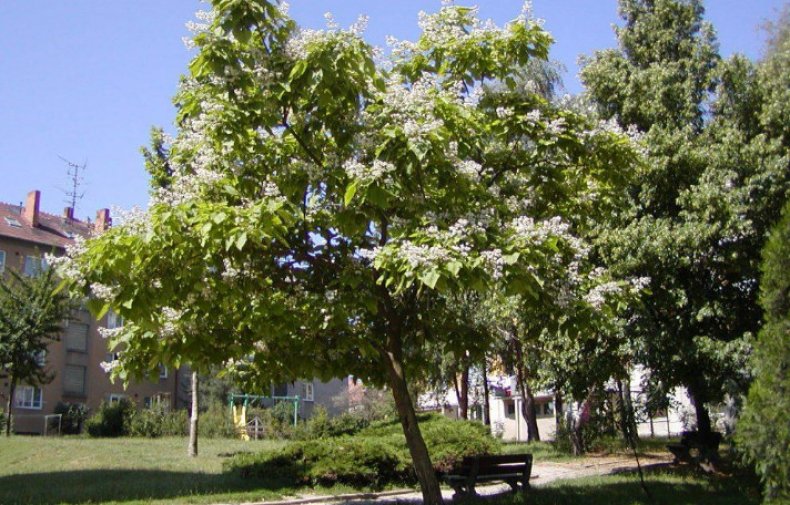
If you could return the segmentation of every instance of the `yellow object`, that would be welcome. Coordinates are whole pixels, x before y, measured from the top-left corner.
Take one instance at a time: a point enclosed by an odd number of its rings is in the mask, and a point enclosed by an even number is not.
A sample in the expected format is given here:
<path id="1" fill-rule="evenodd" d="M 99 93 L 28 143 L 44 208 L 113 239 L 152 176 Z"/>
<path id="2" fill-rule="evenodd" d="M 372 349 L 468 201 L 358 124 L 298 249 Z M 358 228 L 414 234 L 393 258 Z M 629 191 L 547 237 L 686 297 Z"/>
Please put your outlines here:
<path id="1" fill-rule="evenodd" d="M 237 409 L 235 403 L 232 407 L 233 419 L 234 426 L 238 434 L 242 440 L 248 441 L 250 439 L 247 432 L 246 411 L 246 404 L 242 405 L 241 409 Z"/>

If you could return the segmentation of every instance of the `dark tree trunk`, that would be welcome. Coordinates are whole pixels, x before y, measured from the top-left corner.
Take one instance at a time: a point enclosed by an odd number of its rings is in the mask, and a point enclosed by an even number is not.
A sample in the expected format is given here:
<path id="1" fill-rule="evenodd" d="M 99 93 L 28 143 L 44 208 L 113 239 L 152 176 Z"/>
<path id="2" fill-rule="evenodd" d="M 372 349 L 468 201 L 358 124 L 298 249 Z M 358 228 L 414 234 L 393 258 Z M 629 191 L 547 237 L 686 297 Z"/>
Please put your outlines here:
<path id="1" fill-rule="evenodd" d="M 636 416 L 631 395 L 631 385 L 630 376 L 625 379 L 623 384 L 624 388 L 624 394 L 623 398 L 624 402 L 626 418 L 627 423 L 634 441 L 640 440 L 639 439 L 638 429 L 636 421 Z"/>
<path id="2" fill-rule="evenodd" d="M 10 437 L 11 427 L 12 422 L 11 415 L 12 415 L 11 411 L 13 404 L 13 400 L 15 392 L 16 384 L 16 379 L 12 374 L 10 381 L 9 397 L 8 398 L 7 403 L 5 432 L 7 437 Z"/>
<path id="3" fill-rule="evenodd" d="M 382 357 L 387 370 L 388 383 L 392 391 L 396 407 L 413 463 L 418 480 L 420 484 L 425 505 L 442 505 L 443 501 L 437 477 L 433 468 L 427 448 L 419 428 L 415 411 L 408 389 L 407 382 L 403 366 L 401 338 L 399 334 L 389 334 L 387 338 L 387 345 Z"/>
<path id="4" fill-rule="evenodd" d="M 554 399 L 554 403 L 555 423 L 558 431 L 564 421 L 562 412 L 563 408 L 563 399 L 561 393 L 555 391 Z"/>
<path id="5" fill-rule="evenodd" d="M 629 411 L 630 403 L 626 398 L 630 398 L 630 392 L 624 386 L 623 382 L 620 379 L 616 380 L 616 385 L 618 389 L 618 404 L 620 427 L 624 440 L 630 443 L 637 440 L 636 430 Z"/>
<path id="6" fill-rule="evenodd" d="M 192 371 L 191 382 L 191 410 L 190 425 L 189 438 L 188 455 L 195 458 L 198 454 L 198 395 L 199 381 L 197 371 Z"/>
<path id="7" fill-rule="evenodd" d="M 460 401 L 461 395 L 459 383 L 459 379 L 458 374 L 454 371 L 452 376 L 453 378 L 453 385 L 456 398 L 459 404 L 458 408 L 454 411 L 454 416 L 457 420 L 460 416 Z"/>
<path id="8" fill-rule="evenodd" d="M 485 426 L 490 426 L 490 393 L 488 384 L 487 369 L 487 361 L 485 357 L 484 357 L 482 365 L 482 377 L 484 393 L 484 404 L 483 421 Z"/>
<path id="9" fill-rule="evenodd" d="M 518 387 L 523 398 L 522 405 L 522 414 L 527 425 L 527 438 L 528 442 L 540 441 L 540 436 L 537 421 L 537 414 L 535 404 L 534 397 L 529 386 L 527 377 L 528 373 L 524 361 L 523 351 L 520 342 L 514 340 L 513 343 L 516 353 L 516 367 Z"/>
<path id="10" fill-rule="evenodd" d="M 458 398 L 460 419 L 468 420 L 469 390 L 469 365 L 467 359 L 462 359 L 462 369 L 460 379 L 460 394 Z"/>
<path id="11" fill-rule="evenodd" d="M 689 397 L 695 409 L 697 421 L 697 430 L 702 434 L 709 435 L 712 431 L 711 421 L 705 404 L 707 403 L 707 398 L 704 392 L 704 388 L 705 387 L 696 382 L 688 385 L 688 391 Z"/>

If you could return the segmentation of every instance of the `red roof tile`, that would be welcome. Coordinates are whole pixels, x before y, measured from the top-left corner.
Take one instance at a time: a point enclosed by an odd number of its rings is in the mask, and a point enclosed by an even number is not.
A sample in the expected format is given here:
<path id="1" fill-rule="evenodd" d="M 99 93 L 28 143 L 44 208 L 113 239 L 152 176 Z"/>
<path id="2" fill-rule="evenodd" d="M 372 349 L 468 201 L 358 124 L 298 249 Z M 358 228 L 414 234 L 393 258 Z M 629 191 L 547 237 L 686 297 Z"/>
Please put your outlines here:
<path id="1" fill-rule="evenodd" d="M 6 237 L 53 247 L 64 248 L 78 235 L 87 236 L 92 232 L 92 226 L 88 223 L 74 219 L 70 220 L 64 217 L 41 212 L 39 214 L 39 225 L 35 228 L 21 216 L 20 207 L 16 205 L 0 202 L 0 237 Z M 6 218 L 19 222 L 19 227 L 11 225 Z"/>

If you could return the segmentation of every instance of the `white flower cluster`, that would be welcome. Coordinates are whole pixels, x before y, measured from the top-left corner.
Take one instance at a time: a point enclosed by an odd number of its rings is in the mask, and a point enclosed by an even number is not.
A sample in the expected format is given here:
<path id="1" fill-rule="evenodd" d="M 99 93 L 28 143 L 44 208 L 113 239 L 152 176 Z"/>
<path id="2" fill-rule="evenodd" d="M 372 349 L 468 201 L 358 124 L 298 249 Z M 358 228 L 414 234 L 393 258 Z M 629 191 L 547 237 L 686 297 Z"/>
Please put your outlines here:
<path id="1" fill-rule="evenodd" d="M 98 299 L 107 302 L 114 300 L 118 293 L 118 288 L 109 286 L 99 283 L 94 283 L 90 285 L 91 293 Z"/>
<path id="2" fill-rule="evenodd" d="M 179 329 L 180 321 L 183 314 L 182 312 L 171 307 L 163 307 L 161 315 L 161 326 L 160 333 L 162 337 L 167 337 L 175 335 Z"/>
<path id="3" fill-rule="evenodd" d="M 485 260 L 487 266 L 493 279 L 497 279 L 501 278 L 503 269 L 505 265 L 501 250 L 497 248 L 490 250 L 486 250 L 481 253 L 481 257 Z"/>
<path id="4" fill-rule="evenodd" d="M 392 124 L 401 125 L 405 134 L 409 138 L 418 138 L 426 135 L 443 126 L 443 122 L 435 117 L 434 111 L 436 101 L 442 98 L 448 100 L 456 100 L 457 96 L 448 91 L 444 90 L 438 81 L 434 77 L 421 79 L 408 86 L 398 79 L 388 81 L 386 91 L 378 95 L 386 107 L 385 112 L 387 121 Z"/>
<path id="5" fill-rule="evenodd" d="M 564 132 L 567 126 L 566 122 L 564 118 L 561 117 L 551 121 L 547 126 L 545 131 L 552 136 L 557 136 Z"/>
<path id="6" fill-rule="evenodd" d="M 332 14 L 327 12 L 324 16 L 327 23 L 327 30 L 299 29 L 291 39 L 286 43 L 286 52 L 293 60 L 303 59 L 307 58 L 312 47 L 328 42 L 337 43 L 341 45 L 348 45 L 353 41 L 362 38 L 363 34 L 367 27 L 368 20 L 368 16 L 361 16 L 346 30 L 340 29 Z"/>
<path id="7" fill-rule="evenodd" d="M 115 359 L 109 362 L 104 361 L 99 363 L 99 367 L 106 373 L 110 373 L 116 368 L 121 365 L 120 364 L 120 360 Z"/>
<path id="8" fill-rule="evenodd" d="M 472 180 L 478 180 L 481 174 L 482 170 L 482 166 L 478 163 L 472 160 L 462 160 L 455 163 L 456 171 L 463 176 Z"/>
<path id="9" fill-rule="evenodd" d="M 71 243 L 66 246 L 66 255 L 59 256 L 49 253 L 45 253 L 45 261 L 50 268 L 54 268 L 61 278 L 70 280 L 81 287 L 85 287 L 86 282 L 82 273 L 73 259 L 86 251 L 86 242 L 84 237 L 80 235 L 76 235 Z"/>
<path id="10" fill-rule="evenodd" d="M 613 281 L 610 281 L 596 286 L 585 295 L 583 299 L 594 308 L 599 309 L 602 307 L 606 300 L 607 295 L 620 293 L 622 290 L 618 283 Z"/>
<path id="11" fill-rule="evenodd" d="M 376 159 L 369 165 L 364 164 L 354 159 L 346 161 L 343 166 L 345 172 L 350 178 L 359 180 L 363 182 L 372 182 L 384 179 L 396 169 L 395 165 L 391 163 Z"/>
<path id="12" fill-rule="evenodd" d="M 103 327 L 99 327 L 98 330 L 99 335 L 104 339 L 111 340 L 115 338 L 124 331 L 124 327 L 109 328 Z"/>
<path id="13" fill-rule="evenodd" d="M 186 22 L 186 27 L 193 35 L 193 37 L 203 33 L 208 32 L 216 16 L 215 11 L 208 11 L 200 10 L 196 12 L 195 16 L 200 22 L 192 21 Z M 193 38 L 187 37 L 183 37 L 182 40 L 187 49 L 195 49 L 195 44 Z"/>

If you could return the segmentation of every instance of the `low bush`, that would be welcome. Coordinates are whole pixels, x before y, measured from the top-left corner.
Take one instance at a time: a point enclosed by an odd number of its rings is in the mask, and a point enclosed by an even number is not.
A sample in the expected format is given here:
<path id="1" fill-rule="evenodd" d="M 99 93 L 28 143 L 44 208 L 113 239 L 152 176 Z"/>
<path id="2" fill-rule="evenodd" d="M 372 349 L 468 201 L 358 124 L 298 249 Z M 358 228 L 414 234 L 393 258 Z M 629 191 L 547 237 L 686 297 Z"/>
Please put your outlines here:
<path id="1" fill-rule="evenodd" d="M 69 403 L 59 402 L 54 409 L 54 414 L 61 414 L 61 434 L 78 434 L 82 432 L 83 426 L 88 417 L 88 409 L 84 404 L 76 403 Z"/>
<path id="2" fill-rule="evenodd" d="M 131 419 L 135 411 L 135 407 L 128 399 L 122 399 L 114 404 L 108 404 L 103 401 L 97 412 L 86 421 L 85 426 L 89 435 L 95 437 L 117 437 L 128 435 Z"/>
<path id="3" fill-rule="evenodd" d="M 153 438 L 164 436 L 185 436 L 188 432 L 188 418 L 185 410 L 178 410 L 170 411 L 162 407 L 153 407 L 153 408 L 137 411 L 130 417 L 127 431 L 129 435 L 133 436 Z"/>
<path id="4" fill-rule="evenodd" d="M 217 402 L 210 405 L 208 409 L 204 412 L 200 413 L 199 418 L 198 431 L 200 436 L 211 438 L 234 438 L 236 434 L 232 419 L 227 406 Z M 185 410 L 184 417 L 189 418 Z"/>
<path id="5" fill-rule="evenodd" d="M 414 483 L 416 479 L 404 437 L 399 422 L 377 422 L 353 435 L 330 436 L 292 442 L 282 449 L 254 454 L 241 454 L 226 463 L 226 470 L 238 472 L 243 476 L 276 480 L 296 485 L 313 484 L 329 485 L 339 483 L 355 486 L 381 487 L 389 484 Z M 437 471 L 445 471 L 468 455 L 497 453 L 499 449 L 499 442 L 488 433 L 486 428 L 478 423 L 450 420 L 438 415 L 420 416 L 420 427 Z M 320 425 L 328 429 L 328 425 L 322 421 Z"/>
<path id="6" fill-rule="evenodd" d="M 314 439 L 336 437 L 344 435 L 354 435 L 369 425 L 369 421 L 363 417 L 345 413 L 334 417 L 330 417 L 326 409 L 322 406 L 317 406 L 313 411 L 312 416 L 304 423 L 298 425 L 293 431 L 293 438 L 299 440 L 310 440 Z"/>

